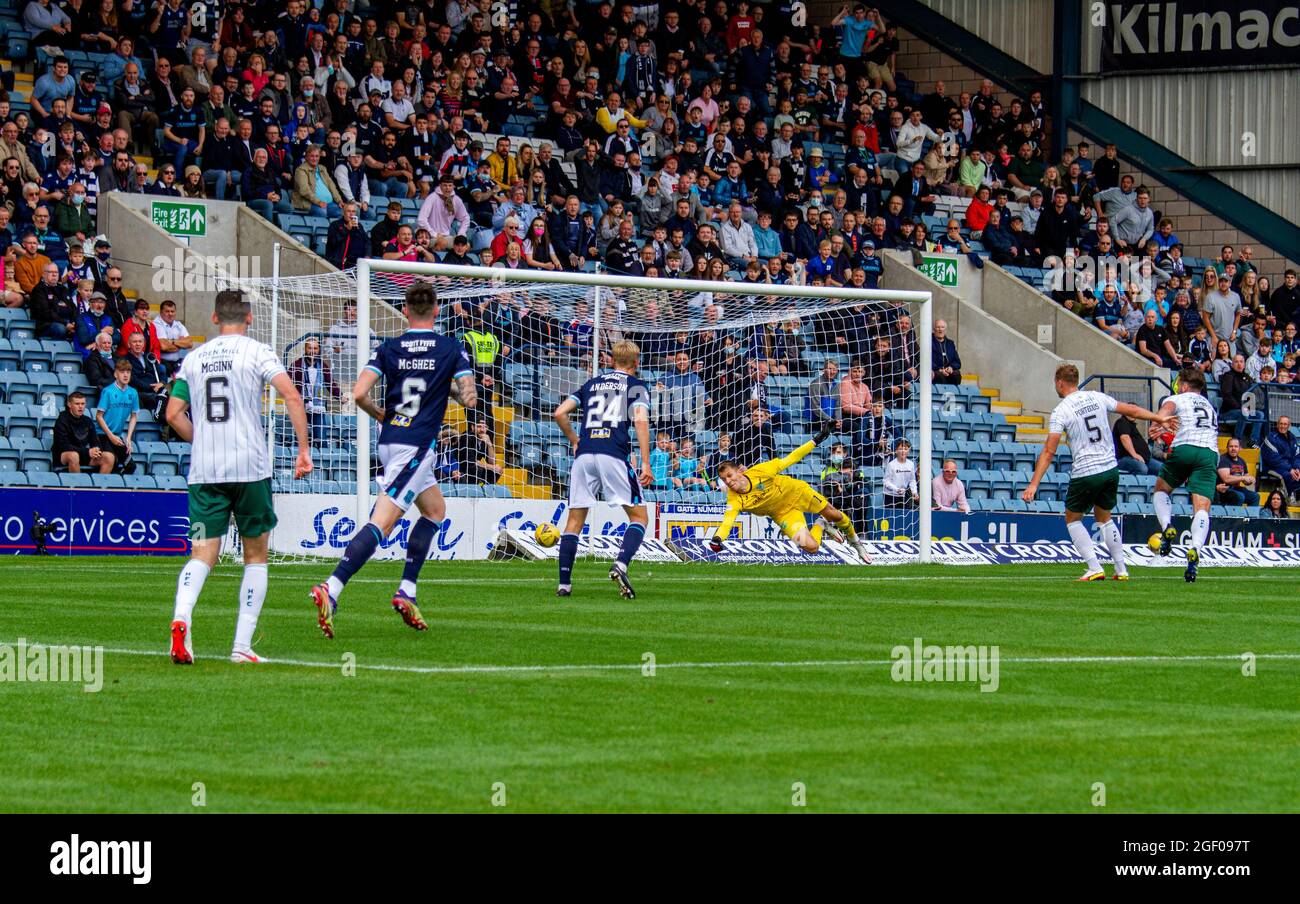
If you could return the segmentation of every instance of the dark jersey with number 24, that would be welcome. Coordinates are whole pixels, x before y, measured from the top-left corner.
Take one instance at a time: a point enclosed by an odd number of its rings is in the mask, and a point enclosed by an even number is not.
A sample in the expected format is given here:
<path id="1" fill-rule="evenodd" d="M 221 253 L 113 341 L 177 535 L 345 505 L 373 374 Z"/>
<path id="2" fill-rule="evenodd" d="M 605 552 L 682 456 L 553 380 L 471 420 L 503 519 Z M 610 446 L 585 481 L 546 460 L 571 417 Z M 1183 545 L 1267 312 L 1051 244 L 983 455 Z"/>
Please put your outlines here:
<path id="1" fill-rule="evenodd" d="M 639 406 L 649 410 L 650 393 L 646 383 L 639 378 L 619 371 L 611 371 L 590 379 L 575 393 L 568 397 L 579 405 L 575 416 L 578 420 L 577 429 L 580 438 L 576 454 L 599 454 L 611 456 L 624 462 L 629 460 L 631 449 L 629 433 L 632 422 L 632 411 Z"/>
<path id="2" fill-rule="evenodd" d="M 427 448 L 435 444 L 446 410 L 452 381 L 473 373 L 471 363 L 462 345 L 453 338 L 428 330 L 409 330 L 400 336 L 386 339 L 377 347 L 367 367 L 385 380 L 385 417 L 379 437 L 379 444 L 396 444 Z"/>

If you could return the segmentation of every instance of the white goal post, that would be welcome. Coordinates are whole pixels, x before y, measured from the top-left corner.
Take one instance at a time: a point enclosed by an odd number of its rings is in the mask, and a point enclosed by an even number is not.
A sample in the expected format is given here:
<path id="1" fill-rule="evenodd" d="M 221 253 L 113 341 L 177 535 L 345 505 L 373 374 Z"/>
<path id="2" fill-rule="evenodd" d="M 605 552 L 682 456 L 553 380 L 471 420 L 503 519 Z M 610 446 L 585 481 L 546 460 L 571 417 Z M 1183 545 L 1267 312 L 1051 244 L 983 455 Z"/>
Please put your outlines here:
<path id="1" fill-rule="evenodd" d="M 931 504 L 933 395 L 931 361 L 932 297 L 929 292 L 744 282 L 718 282 L 625 276 L 604 273 L 564 272 L 486 267 L 467 267 L 364 258 L 358 261 L 355 273 L 357 314 L 356 373 L 367 365 L 373 346 L 371 326 L 376 303 L 385 307 L 391 320 L 392 305 L 400 306 L 400 294 L 395 288 L 412 279 L 423 277 L 434 283 L 444 310 L 457 285 L 474 285 L 479 298 L 485 294 L 485 282 L 515 293 L 532 286 L 539 290 L 554 286 L 557 301 L 567 291 L 590 291 L 591 330 L 598 347 L 603 331 L 610 329 L 609 310 L 617 311 L 621 328 L 641 334 L 699 330 L 680 317 L 659 321 L 647 316 L 639 318 L 625 311 L 626 298 L 653 299 L 655 292 L 679 299 L 694 293 L 704 298 L 729 300 L 724 326 L 754 326 L 781 316 L 809 316 L 880 303 L 906 304 L 908 315 L 915 313 L 916 379 L 918 390 L 916 422 L 918 512 L 916 523 L 920 562 L 931 562 Z M 366 413 L 356 409 L 356 485 L 358 522 L 366 518 L 371 506 L 371 425 Z M 599 347 L 589 360 L 592 371 L 599 367 Z M 548 295 L 527 293 L 532 302 Z"/>

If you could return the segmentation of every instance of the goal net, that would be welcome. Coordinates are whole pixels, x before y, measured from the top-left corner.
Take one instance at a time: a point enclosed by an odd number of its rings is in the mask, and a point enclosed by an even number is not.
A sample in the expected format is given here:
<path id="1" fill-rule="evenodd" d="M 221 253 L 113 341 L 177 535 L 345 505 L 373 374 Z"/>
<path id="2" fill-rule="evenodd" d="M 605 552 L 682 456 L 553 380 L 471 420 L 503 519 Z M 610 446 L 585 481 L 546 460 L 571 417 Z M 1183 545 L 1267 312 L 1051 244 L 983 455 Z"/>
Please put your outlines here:
<path id="1" fill-rule="evenodd" d="M 640 375 L 652 388 L 650 466 L 656 481 L 644 494 L 655 510 L 650 534 L 662 540 L 710 536 L 722 518 L 726 496 L 717 479 L 717 464 L 726 458 L 748 464 L 793 453 L 830 419 L 834 435 L 785 472 L 805 481 L 850 515 L 864 539 L 919 539 L 928 547 L 931 477 L 928 293 L 756 282 L 718 282 L 365 260 L 354 270 L 315 276 L 241 282 L 256 306 L 253 335 L 277 349 L 308 404 L 316 472 L 307 480 L 292 480 L 294 434 L 279 400 L 268 399 L 268 433 L 274 446 L 276 507 L 281 519 L 271 544 L 279 558 L 337 557 L 374 502 L 378 427 L 350 401 L 351 385 L 377 343 L 406 329 L 401 310 L 405 290 L 418 278 L 434 284 L 440 303 L 439 331 L 464 342 L 476 369 L 480 402 L 473 412 L 451 402 L 437 446 L 439 481 L 448 502 L 448 517 L 432 555 L 444 558 L 488 558 L 502 529 L 529 533 L 542 521 L 563 525 L 572 450 L 551 416 L 556 406 L 593 374 L 609 368 L 613 344 L 627 338 L 640 346 Z M 625 519 L 620 509 L 591 512 L 587 529 L 594 535 L 621 533 Z M 886 486 L 886 467 L 901 447 L 916 470 L 917 480 Z M 740 520 L 741 537 L 777 539 L 780 529 L 763 517 Z M 379 555 L 404 556 L 405 521 Z"/>

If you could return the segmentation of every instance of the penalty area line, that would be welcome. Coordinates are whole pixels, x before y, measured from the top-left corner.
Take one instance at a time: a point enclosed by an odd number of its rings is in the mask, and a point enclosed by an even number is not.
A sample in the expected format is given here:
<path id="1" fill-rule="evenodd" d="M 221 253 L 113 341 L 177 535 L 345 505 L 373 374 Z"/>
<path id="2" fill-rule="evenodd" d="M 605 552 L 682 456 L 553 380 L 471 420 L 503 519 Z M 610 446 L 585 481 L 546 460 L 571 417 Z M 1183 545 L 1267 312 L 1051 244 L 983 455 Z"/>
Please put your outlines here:
<path id="1" fill-rule="evenodd" d="M 639 671 L 646 667 L 644 663 L 615 663 L 504 665 L 481 664 L 422 666 L 355 662 L 355 669 L 367 671 L 438 675 L 447 674 L 494 674 L 605 671 Z M 999 657 L 999 663 L 1033 665 L 1176 663 L 1208 663 L 1241 661 L 1242 653 L 1228 654 L 1182 655 L 1154 655 Z M 829 659 L 825 660 L 763 660 L 655 662 L 655 669 L 765 669 L 814 668 L 865 668 L 895 665 L 895 659 Z M 291 659 L 266 658 L 264 664 L 306 668 L 339 670 L 344 663 Z M 119 648 L 104 648 L 105 654 L 157 657 L 169 656 L 166 651 Z M 1300 661 L 1300 653 L 1253 653 L 1256 660 L 1282 661 Z M 209 654 L 196 654 L 195 659 L 225 661 L 229 657 Z M 26 639 L 26 646 L 59 646 Z M 0 641 L 0 645 L 15 645 Z"/>

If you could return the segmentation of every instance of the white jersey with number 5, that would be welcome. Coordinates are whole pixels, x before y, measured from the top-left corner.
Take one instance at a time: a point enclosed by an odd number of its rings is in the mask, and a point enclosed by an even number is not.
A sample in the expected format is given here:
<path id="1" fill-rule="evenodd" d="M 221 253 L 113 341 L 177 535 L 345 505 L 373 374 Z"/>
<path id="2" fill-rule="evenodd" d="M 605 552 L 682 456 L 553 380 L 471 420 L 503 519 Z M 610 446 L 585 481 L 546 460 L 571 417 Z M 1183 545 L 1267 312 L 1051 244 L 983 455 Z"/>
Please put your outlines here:
<path id="1" fill-rule="evenodd" d="M 272 477 L 272 465 L 266 445 L 262 414 L 264 386 L 286 369 L 269 347 L 244 335 L 226 334 L 206 342 L 187 355 L 178 374 L 187 384 L 193 435 L 188 481 L 191 485 L 203 483 L 249 483 Z"/>
<path id="2" fill-rule="evenodd" d="M 1205 448 L 1218 452 L 1218 415 L 1212 403 L 1202 394 L 1190 392 L 1182 392 L 1169 397 L 1165 400 L 1174 404 L 1174 415 L 1178 418 L 1178 428 L 1171 447 L 1190 446 Z"/>
<path id="3" fill-rule="evenodd" d="M 1092 391 L 1078 390 L 1063 398 L 1050 416 L 1049 433 L 1063 433 L 1068 439 L 1072 454 L 1071 476 L 1075 478 L 1087 477 L 1116 468 L 1117 464 L 1108 413 L 1115 410 L 1118 403 L 1108 395 Z"/>

